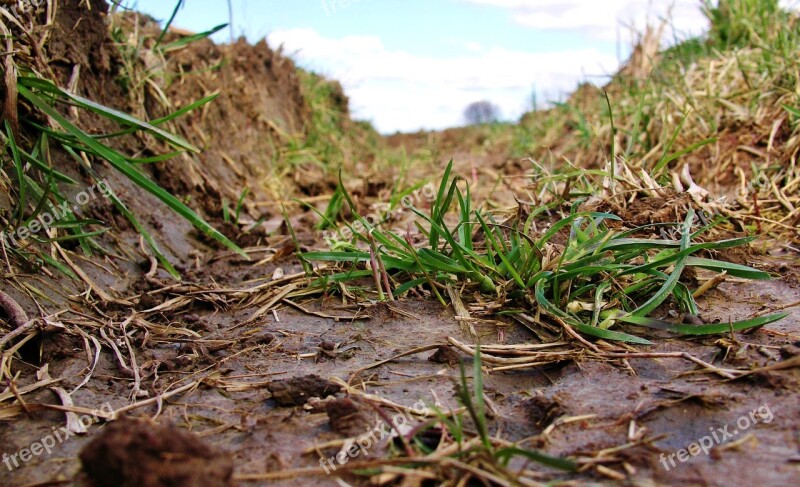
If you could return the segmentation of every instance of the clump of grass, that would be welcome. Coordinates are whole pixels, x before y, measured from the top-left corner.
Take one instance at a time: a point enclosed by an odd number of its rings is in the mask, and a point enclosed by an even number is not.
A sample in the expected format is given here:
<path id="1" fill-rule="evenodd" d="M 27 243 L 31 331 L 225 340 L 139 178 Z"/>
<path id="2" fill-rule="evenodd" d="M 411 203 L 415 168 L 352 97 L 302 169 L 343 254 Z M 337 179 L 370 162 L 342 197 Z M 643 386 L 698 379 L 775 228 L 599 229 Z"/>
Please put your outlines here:
<path id="1" fill-rule="evenodd" d="M 249 192 L 249 188 L 245 188 L 241 192 L 233 209 L 230 207 L 230 203 L 227 199 L 223 197 L 222 206 L 223 218 L 223 222 L 239 226 L 240 218 L 244 204 L 245 199 Z"/>
<path id="2" fill-rule="evenodd" d="M 685 268 L 696 267 L 748 279 L 769 279 L 768 273 L 742 265 L 699 257 L 699 252 L 724 249 L 747 244 L 752 237 L 703 242 L 697 240 L 710 226 L 693 230 L 694 212 L 690 208 L 685 221 L 673 224 L 679 228 L 680 240 L 634 238 L 636 234 L 652 229 L 653 225 L 622 231 L 614 230 L 606 222 L 620 220 L 615 214 L 579 210 L 575 204 L 567 215 L 542 232 L 534 231 L 536 221 L 546 215 L 547 205 L 533 209 L 527 217 L 498 222 L 492 214 L 473 207 L 469 186 L 451 176 L 452 161 L 448 164 L 429 214 L 414 207 L 417 229 L 424 238 L 422 244 L 415 244 L 411 235 L 401 235 L 372 225 L 361 217 L 347 192 L 342 194 L 364 230 L 352 227 L 353 243 L 336 251 L 302 253 L 303 260 L 332 262 L 342 265 L 341 271 L 325 275 L 318 281 L 319 286 L 372 278 L 379 296 L 399 297 L 413 289 L 431 295 L 445 304 L 442 290 L 457 285 L 465 297 L 475 292 L 502 303 L 504 308 L 531 310 L 563 327 L 571 327 L 586 335 L 612 340 L 643 344 L 652 342 L 627 331 L 630 325 L 664 328 L 680 334 L 687 334 L 687 328 L 649 319 L 649 315 L 668 299 L 672 299 L 683 312 L 694 314 L 698 312 L 692 291 L 681 279 Z M 730 323 L 722 330 L 716 324 L 692 328 L 691 334 L 713 334 L 761 326 L 786 315 L 776 314 L 749 321 Z"/>
<path id="3" fill-rule="evenodd" d="M 778 0 L 721 0 L 715 5 L 711 1 L 706 0 L 702 9 L 710 23 L 710 31 L 708 35 L 708 42 L 712 47 L 722 50 L 752 46 L 775 46 L 786 32 L 787 24 L 791 25 L 793 21 L 789 12 L 781 7 Z"/>
<path id="4" fill-rule="evenodd" d="M 293 197 L 320 197 L 335 186 L 336 176 L 341 168 L 348 174 L 368 176 L 379 172 L 388 165 L 385 160 L 376 156 L 383 152 L 383 141 L 369 122 L 351 120 L 348 99 L 339 83 L 302 68 L 295 67 L 304 106 L 298 107 L 304 109 L 303 125 L 299 131 L 291 133 L 277 126 L 272 127 L 277 136 L 273 139 L 274 157 L 268 164 L 271 175 L 268 185 L 270 193 L 283 204 L 290 203 Z M 328 228 L 327 223 L 323 221 L 320 228 Z M 335 201 L 330 210 L 336 210 Z M 375 164 L 365 164 L 373 160 Z"/>

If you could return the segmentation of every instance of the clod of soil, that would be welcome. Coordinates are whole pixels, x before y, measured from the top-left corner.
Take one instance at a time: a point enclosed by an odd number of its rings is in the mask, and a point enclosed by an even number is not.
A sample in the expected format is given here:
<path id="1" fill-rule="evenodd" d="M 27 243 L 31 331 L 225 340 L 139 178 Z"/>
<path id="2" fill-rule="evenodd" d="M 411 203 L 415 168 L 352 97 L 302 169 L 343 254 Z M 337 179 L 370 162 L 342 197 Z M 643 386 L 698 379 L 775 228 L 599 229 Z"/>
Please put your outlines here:
<path id="1" fill-rule="evenodd" d="M 137 305 L 137 309 L 141 310 L 145 310 L 154 308 L 160 305 L 163 301 L 149 294 L 145 294 L 141 296 Z"/>
<path id="2" fill-rule="evenodd" d="M 370 416 L 367 412 L 363 410 L 363 406 L 349 398 L 344 398 L 331 401 L 326 404 L 326 412 L 328 416 L 331 430 L 347 437 L 355 437 L 363 434 L 369 431 L 374 424 L 370 420 Z"/>
<path id="3" fill-rule="evenodd" d="M 446 364 L 451 366 L 455 366 L 459 363 L 460 359 L 459 353 L 451 347 L 447 345 L 441 345 L 430 357 L 429 355 L 428 360 L 435 363 Z"/>
<path id="4" fill-rule="evenodd" d="M 233 462 L 230 456 L 207 445 L 192 435 L 173 426 L 161 426 L 145 420 L 122 419 L 106 427 L 102 434 L 87 445 L 80 453 L 80 459 L 89 485 L 96 487 L 112 486 L 133 487 L 223 486 L 233 486 Z"/>
<path id="5" fill-rule="evenodd" d="M 265 387 L 271 392 L 273 398 L 279 406 L 297 406 L 305 404 L 312 397 L 324 398 L 339 392 L 340 386 L 332 382 L 315 375 L 308 375 L 284 380 L 273 381 Z"/>

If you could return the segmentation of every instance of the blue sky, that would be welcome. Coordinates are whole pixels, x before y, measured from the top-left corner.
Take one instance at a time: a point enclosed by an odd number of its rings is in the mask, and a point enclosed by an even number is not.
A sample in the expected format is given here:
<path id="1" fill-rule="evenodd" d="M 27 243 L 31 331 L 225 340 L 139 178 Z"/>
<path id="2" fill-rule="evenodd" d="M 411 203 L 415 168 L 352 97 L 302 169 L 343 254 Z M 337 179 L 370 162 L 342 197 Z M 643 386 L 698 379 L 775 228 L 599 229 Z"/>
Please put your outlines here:
<path id="1" fill-rule="evenodd" d="M 463 124 L 463 108 L 472 101 L 487 99 L 498 105 L 505 119 L 514 120 L 530 107 L 534 91 L 539 102 L 561 98 L 583 80 L 603 83 L 603 76 L 614 72 L 630 50 L 635 28 L 641 29 L 649 18 L 652 23 L 668 16 L 678 37 L 701 33 L 705 25 L 697 0 L 284 0 L 233 0 L 233 34 L 255 42 L 265 37 L 273 48 L 283 45 L 285 51 L 301 65 L 343 82 L 355 117 L 372 121 L 381 132 L 439 129 Z M 173 25 L 200 32 L 228 20 L 228 5 L 224 0 L 186 0 Z M 175 0 L 129 0 L 127 4 L 164 21 L 175 6 Z M 214 38 L 221 42 L 229 41 L 231 32 L 224 29 Z"/>

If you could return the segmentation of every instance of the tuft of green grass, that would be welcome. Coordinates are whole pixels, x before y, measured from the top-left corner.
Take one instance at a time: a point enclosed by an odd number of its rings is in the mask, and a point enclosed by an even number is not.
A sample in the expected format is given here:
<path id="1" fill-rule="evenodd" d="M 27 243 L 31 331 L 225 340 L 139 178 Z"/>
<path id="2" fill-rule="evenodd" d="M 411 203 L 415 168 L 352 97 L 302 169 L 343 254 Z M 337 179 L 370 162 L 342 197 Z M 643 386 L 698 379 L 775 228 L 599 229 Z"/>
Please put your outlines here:
<path id="1" fill-rule="evenodd" d="M 474 291 L 513 308 L 528 308 L 543 313 L 555 322 L 571 326 L 582 334 L 605 339 L 650 345 L 649 340 L 631 333 L 626 325 L 647 326 L 649 314 L 671 298 L 682 311 L 697 314 L 697 306 L 688 285 L 681 280 L 684 270 L 693 267 L 713 270 L 748 279 L 769 279 L 767 273 L 746 266 L 700 257 L 695 254 L 744 245 L 752 241 L 752 237 L 703 242 L 697 240 L 709 227 L 693 230 L 694 211 L 690 209 L 683 222 L 674 224 L 679 230 L 680 240 L 636 238 L 636 234 L 653 230 L 654 224 L 620 232 L 606 224 L 610 221 L 619 221 L 619 217 L 609 213 L 577 210 L 577 205 L 564 217 L 539 234 L 533 231 L 535 219 L 544 215 L 534 210 L 525 221 L 496 222 L 492 214 L 473 207 L 468 184 L 451 175 L 452 164 L 448 164 L 429 214 L 415 208 L 417 230 L 426 238 L 421 246 L 407 238 L 371 224 L 358 215 L 355 205 L 345 190 L 343 196 L 363 231 L 350 224 L 353 237 L 351 245 L 335 250 L 302 253 L 303 260 L 337 263 L 341 271 L 325 275 L 317 284 L 353 282 L 375 273 L 375 253 L 383 263 L 381 279 L 374 278 L 380 292 L 391 292 L 396 298 L 414 288 L 444 301 L 439 291 L 449 285 L 458 284 L 467 294 Z M 744 329 L 760 326 L 784 317 L 778 313 L 759 320 L 731 323 L 727 329 Z M 697 328 L 692 334 L 721 334 L 717 327 Z M 666 328 L 685 335 L 685 327 Z"/>
<path id="2" fill-rule="evenodd" d="M 708 36 L 708 41 L 710 45 L 718 49 L 725 49 L 742 48 L 754 45 L 774 45 L 776 40 L 780 38 L 780 32 L 790 19 L 789 12 L 781 7 L 778 0 L 720 0 L 715 4 L 709 0 L 704 0 L 703 11 L 709 21 L 711 27 Z"/>
<path id="3" fill-rule="evenodd" d="M 493 443 L 489 432 L 484 395 L 484 386 L 480 345 L 478 344 L 473 358 L 472 377 L 472 388 L 469 384 L 464 363 L 460 363 L 460 380 L 457 393 L 458 400 L 466 409 L 470 419 L 475 427 L 482 444 L 471 453 L 481 454 L 493 459 L 493 463 L 503 468 L 507 467 L 510 460 L 515 457 L 522 457 L 550 467 L 566 471 L 574 471 L 578 468 L 575 463 L 569 460 L 548 455 L 532 450 L 514 446 L 510 447 L 496 448 Z M 454 438 L 466 438 L 462 426 L 464 421 L 460 420 L 456 422 L 446 422 L 452 428 L 459 428 L 458 434 L 453 434 Z"/>

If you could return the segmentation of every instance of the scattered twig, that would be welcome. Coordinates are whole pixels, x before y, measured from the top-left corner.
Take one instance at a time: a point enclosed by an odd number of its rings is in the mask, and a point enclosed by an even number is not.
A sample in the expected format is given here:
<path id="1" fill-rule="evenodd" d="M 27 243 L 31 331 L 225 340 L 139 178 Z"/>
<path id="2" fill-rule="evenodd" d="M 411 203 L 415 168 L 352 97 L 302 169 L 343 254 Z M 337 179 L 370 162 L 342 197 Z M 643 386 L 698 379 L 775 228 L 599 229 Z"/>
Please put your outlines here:
<path id="1" fill-rule="evenodd" d="M 38 319 L 32 319 L 3 336 L 0 340 L 0 352 L 4 348 L 6 344 L 10 342 L 19 336 L 27 333 L 37 326 L 38 323 Z"/>
<path id="2" fill-rule="evenodd" d="M 692 294 L 692 297 L 696 299 L 702 296 L 707 292 L 715 288 L 720 284 L 725 281 L 727 276 L 727 272 L 723 272 L 718 274 L 717 274 L 702 285 Z"/>
<path id="3" fill-rule="evenodd" d="M 346 384 L 349 386 L 353 379 L 362 372 L 374 368 L 403 357 L 420 353 L 440 348 L 440 345 L 434 344 L 415 348 L 378 362 L 365 366 L 354 371 L 351 375 Z"/>
<path id="4" fill-rule="evenodd" d="M 150 398 L 119 408 L 108 414 L 102 414 L 103 419 L 110 421 L 116 420 L 121 414 L 155 403 L 160 402 L 173 396 L 196 388 L 200 383 L 199 381 L 195 381 L 178 388 L 171 391 L 162 393 Z"/>
<path id="5" fill-rule="evenodd" d="M 350 322 L 357 320 L 368 320 L 372 318 L 367 314 L 359 315 L 360 314 L 352 315 L 339 316 L 311 310 L 289 299 L 285 298 L 281 301 L 301 311 L 306 314 L 328 319 L 332 319 L 337 322 L 346 321 Z"/>

